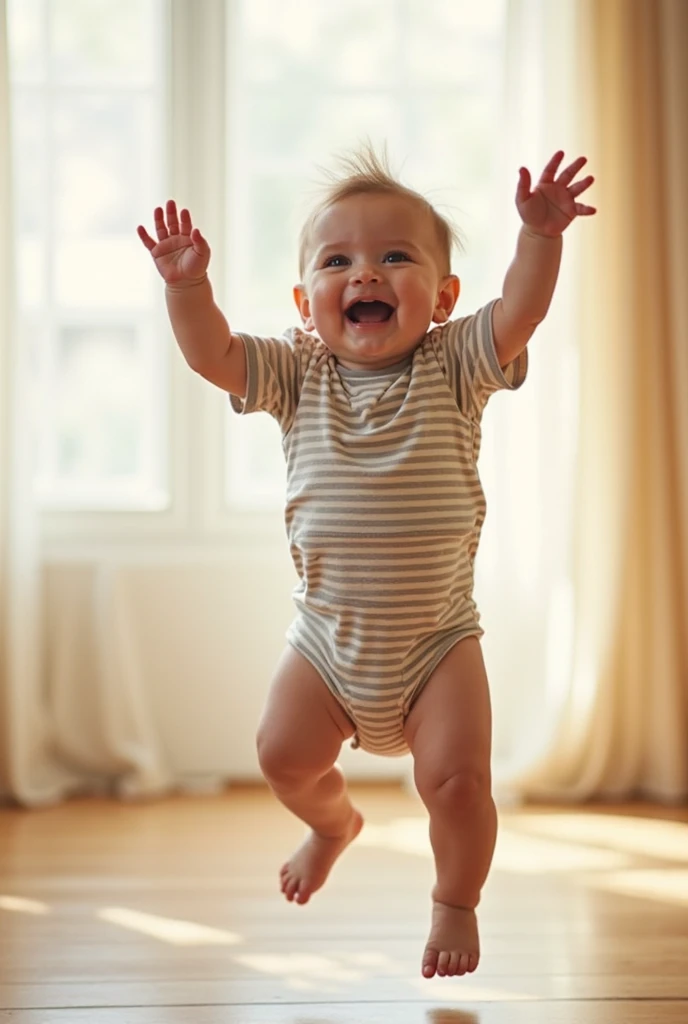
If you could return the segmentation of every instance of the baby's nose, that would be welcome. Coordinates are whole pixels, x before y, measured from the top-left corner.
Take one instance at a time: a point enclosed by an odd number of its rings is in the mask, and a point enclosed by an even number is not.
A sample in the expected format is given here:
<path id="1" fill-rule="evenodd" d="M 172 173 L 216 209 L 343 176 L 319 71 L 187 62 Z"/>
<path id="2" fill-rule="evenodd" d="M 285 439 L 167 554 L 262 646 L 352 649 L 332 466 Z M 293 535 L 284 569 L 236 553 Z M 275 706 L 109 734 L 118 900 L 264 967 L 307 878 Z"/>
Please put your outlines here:
<path id="1" fill-rule="evenodd" d="M 366 264 L 361 264 L 352 268 L 352 282 L 356 284 L 366 284 L 380 280 L 380 272 L 374 265 Z"/>

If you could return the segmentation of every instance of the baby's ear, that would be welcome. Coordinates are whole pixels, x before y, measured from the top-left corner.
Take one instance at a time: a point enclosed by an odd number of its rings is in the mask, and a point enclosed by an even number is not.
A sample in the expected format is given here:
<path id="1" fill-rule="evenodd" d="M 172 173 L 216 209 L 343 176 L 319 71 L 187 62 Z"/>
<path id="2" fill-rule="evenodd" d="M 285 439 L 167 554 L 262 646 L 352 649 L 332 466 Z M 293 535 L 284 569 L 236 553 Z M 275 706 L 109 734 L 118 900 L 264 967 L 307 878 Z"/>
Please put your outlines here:
<path id="1" fill-rule="evenodd" d="M 305 330 L 312 331 L 314 326 L 310 312 L 310 303 L 303 284 L 299 283 L 294 286 L 293 291 L 293 295 L 295 303 L 299 311 Z"/>
<path id="2" fill-rule="evenodd" d="M 444 323 L 449 319 L 458 298 L 460 291 L 460 279 L 455 275 L 447 275 L 442 281 L 439 286 L 435 308 L 433 312 L 433 323 Z"/>

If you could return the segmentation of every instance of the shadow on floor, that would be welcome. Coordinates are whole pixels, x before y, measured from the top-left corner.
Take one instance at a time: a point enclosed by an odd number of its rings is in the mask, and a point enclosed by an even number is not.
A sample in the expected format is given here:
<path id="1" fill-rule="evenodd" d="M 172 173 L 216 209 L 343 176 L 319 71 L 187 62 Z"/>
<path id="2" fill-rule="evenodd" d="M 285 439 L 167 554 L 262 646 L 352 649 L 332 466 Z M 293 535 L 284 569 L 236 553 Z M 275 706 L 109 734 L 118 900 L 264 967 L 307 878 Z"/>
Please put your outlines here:
<path id="1" fill-rule="evenodd" d="M 454 1009 L 441 1008 L 428 1011 L 427 1016 L 427 1020 L 428 1024 L 480 1024 L 479 1017 L 472 1013 Z"/>

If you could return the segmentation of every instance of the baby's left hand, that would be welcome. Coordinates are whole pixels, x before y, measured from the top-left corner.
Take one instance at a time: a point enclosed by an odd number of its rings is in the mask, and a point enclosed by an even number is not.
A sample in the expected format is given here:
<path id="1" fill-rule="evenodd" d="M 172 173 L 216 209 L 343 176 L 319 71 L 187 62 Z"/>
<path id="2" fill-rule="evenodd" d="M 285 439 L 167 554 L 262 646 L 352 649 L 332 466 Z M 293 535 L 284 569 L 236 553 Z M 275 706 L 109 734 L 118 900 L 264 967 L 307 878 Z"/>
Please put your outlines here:
<path id="1" fill-rule="evenodd" d="M 516 199 L 516 206 L 524 224 L 535 233 L 549 237 L 558 237 L 576 216 L 589 216 L 596 212 L 596 208 L 577 202 L 577 197 L 593 183 L 594 177 L 590 175 L 572 184 L 574 178 L 586 162 L 587 157 L 579 157 L 561 172 L 556 180 L 554 176 L 564 155 L 563 151 L 557 151 L 547 164 L 535 189 L 531 192 L 531 173 L 524 167 L 520 168 Z"/>

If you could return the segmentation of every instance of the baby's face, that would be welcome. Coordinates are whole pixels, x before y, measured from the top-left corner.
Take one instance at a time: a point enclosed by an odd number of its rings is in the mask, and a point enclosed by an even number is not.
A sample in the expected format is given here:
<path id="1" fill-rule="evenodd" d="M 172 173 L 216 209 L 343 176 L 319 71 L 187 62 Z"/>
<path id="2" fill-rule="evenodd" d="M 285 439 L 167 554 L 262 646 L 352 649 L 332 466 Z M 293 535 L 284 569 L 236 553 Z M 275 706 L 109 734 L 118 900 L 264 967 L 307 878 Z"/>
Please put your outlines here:
<path id="1" fill-rule="evenodd" d="M 442 272 L 442 256 L 430 215 L 412 200 L 397 195 L 359 194 L 340 201 L 325 209 L 316 219 L 309 240 L 303 285 L 297 285 L 294 293 L 307 331 L 314 330 L 345 368 L 378 369 L 398 363 L 417 347 L 432 321 L 443 322 L 448 318 L 458 295 L 459 279 Z"/>

